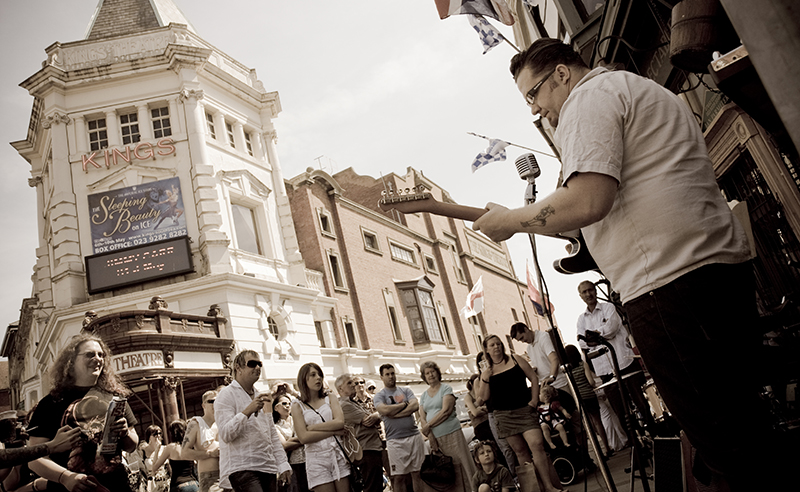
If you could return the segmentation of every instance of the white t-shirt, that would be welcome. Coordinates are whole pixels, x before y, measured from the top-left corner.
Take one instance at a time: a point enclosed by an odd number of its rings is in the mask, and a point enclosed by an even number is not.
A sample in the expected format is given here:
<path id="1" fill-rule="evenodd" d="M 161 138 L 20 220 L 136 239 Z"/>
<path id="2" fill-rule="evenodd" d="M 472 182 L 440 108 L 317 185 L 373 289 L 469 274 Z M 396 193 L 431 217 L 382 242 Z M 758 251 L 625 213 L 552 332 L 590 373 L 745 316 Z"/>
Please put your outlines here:
<path id="1" fill-rule="evenodd" d="M 598 67 L 585 76 L 572 91 L 562 108 L 554 139 L 561 148 L 565 185 L 575 173 L 594 172 L 611 176 L 620 183 L 611 210 L 603 220 L 582 229 L 589 251 L 624 303 L 707 264 L 744 262 L 749 258 L 749 246 L 741 225 L 735 220 L 719 190 L 701 131 L 694 115 L 678 97 L 652 81 L 625 71 L 610 72 Z"/>
<path id="2" fill-rule="evenodd" d="M 547 355 L 556 352 L 549 334 L 546 332 L 538 330 L 532 330 L 534 334 L 534 341 L 526 347 L 526 352 L 541 384 L 542 380 L 550 376 L 550 362 Z M 565 373 L 559 368 L 557 376 L 550 386 L 557 388 L 565 388 L 568 384 Z"/>

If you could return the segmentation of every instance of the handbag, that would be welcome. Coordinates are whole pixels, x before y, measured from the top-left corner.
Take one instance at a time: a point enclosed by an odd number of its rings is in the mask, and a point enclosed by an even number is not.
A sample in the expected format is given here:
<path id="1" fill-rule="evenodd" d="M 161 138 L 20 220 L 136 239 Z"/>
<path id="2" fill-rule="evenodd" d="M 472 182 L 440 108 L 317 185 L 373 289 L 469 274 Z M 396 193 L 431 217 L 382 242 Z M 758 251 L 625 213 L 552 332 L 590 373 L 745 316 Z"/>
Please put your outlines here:
<path id="1" fill-rule="evenodd" d="M 428 485 L 432 488 L 438 491 L 444 491 L 451 488 L 456 479 L 455 467 L 452 458 L 437 450 L 425 456 L 420 472 L 420 478 Z"/>
<path id="2" fill-rule="evenodd" d="M 335 435 L 334 440 L 342 451 L 351 468 L 351 473 L 349 477 L 349 488 L 350 492 L 363 492 L 365 488 L 364 480 L 359 467 L 354 463 L 363 457 L 363 452 L 352 431 L 348 430 L 348 434 L 345 440 L 345 447 Z M 323 422 L 327 422 L 318 411 L 305 402 L 303 403 L 309 408 L 317 414 Z M 350 453 L 345 449 L 350 448 Z M 351 456 L 357 456 L 357 458 L 351 458 Z M 352 442 L 355 443 L 354 447 Z"/>

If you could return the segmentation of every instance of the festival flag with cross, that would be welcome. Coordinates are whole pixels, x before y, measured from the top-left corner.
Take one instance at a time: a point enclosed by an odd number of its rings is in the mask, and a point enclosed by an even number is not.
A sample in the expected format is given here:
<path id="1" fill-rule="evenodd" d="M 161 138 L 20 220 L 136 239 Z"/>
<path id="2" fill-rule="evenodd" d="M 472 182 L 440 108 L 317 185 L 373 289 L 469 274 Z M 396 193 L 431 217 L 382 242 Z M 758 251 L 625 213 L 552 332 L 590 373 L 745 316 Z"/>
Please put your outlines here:
<path id="1" fill-rule="evenodd" d="M 532 303 L 534 308 L 538 315 L 543 316 L 544 314 L 544 307 L 543 298 L 539 290 L 535 286 L 535 281 L 534 283 L 535 276 L 529 261 L 526 260 L 528 295 Z M 555 309 L 554 305 L 548 299 L 549 311 L 552 315 L 554 313 Z"/>
<path id="2" fill-rule="evenodd" d="M 510 26 L 514 24 L 514 19 L 513 15 L 506 5 L 504 0 L 434 0 L 441 20 L 453 15 L 468 14 L 480 15 L 490 17 Z"/>
<path id="3" fill-rule="evenodd" d="M 467 296 L 466 301 L 466 305 L 460 310 L 466 319 L 476 315 L 483 311 L 484 305 L 484 291 L 482 283 L 482 275 L 477 281 Z"/>

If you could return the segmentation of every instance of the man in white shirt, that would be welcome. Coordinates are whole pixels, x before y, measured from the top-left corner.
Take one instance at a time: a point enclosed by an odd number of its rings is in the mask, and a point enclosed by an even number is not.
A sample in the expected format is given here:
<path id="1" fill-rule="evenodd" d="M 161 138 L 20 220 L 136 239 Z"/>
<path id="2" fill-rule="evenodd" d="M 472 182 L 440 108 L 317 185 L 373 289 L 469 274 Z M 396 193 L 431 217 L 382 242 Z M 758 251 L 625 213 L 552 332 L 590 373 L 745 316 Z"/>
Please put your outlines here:
<path id="1" fill-rule="evenodd" d="M 272 396 L 267 393 L 256 393 L 254 383 L 260 379 L 262 364 L 257 353 L 251 350 L 244 350 L 237 355 L 234 361 L 234 381 L 228 386 L 222 389 L 215 400 L 214 407 L 220 443 L 220 464 L 221 486 L 226 488 L 228 482 L 235 492 L 272 492 L 277 489 L 276 475 L 282 484 L 288 483 L 292 472 L 275 426 L 272 415 Z"/>
<path id="2" fill-rule="evenodd" d="M 200 492 L 222 492 L 219 483 L 220 479 L 219 468 L 219 452 L 218 431 L 215 420 L 214 405 L 217 392 L 212 390 L 205 392 L 202 396 L 202 407 L 204 412 L 203 416 L 196 416 L 189 420 L 186 433 L 182 445 L 182 457 L 186 459 L 192 459 L 197 461 L 199 478 Z"/>
<path id="3" fill-rule="evenodd" d="M 577 319 L 577 334 L 580 347 L 589 355 L 601 349 L 603 345 L 589 346 L 584 339 L 587 331 L 595 332 L 608 341 L 614 350 L 620 372 L 628 392 L 650 430 L 654 433 L 655 425 L 649 406 L 644 399 L 641 388 L 646 382 L 641 365 L 636 362 L 635 354 L 628 342 L 628 331 L 624 326 L 615 306 L 609 303 L 599 303 L 595 285 L 590 281 L 582 281 L 578 287 L 579 295 L 588 307 Z M 612 352 L 608 352 L 590 359 L 595 372 L 605 384 L 614 378 Z M 612 408 L 624 425 L 625 417 L 619 389 L 614 385 L 605 389 L 605 393 Z"/>

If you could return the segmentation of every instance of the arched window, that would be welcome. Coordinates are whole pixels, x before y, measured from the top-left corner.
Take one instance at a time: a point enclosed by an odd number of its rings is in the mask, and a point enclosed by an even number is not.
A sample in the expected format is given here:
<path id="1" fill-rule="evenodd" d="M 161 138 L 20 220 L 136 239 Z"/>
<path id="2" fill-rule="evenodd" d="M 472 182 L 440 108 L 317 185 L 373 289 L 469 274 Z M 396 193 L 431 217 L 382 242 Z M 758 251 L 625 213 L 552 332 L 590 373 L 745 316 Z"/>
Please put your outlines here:
<path id="1" fill-rule="evenodd" d="M 268 317 L 267 322 L 268 320 L 268 328 L 270 333 L 277 339 L 279 338 L 279 333 L 278 326 L 274 319 L 272 317 Z"/>

